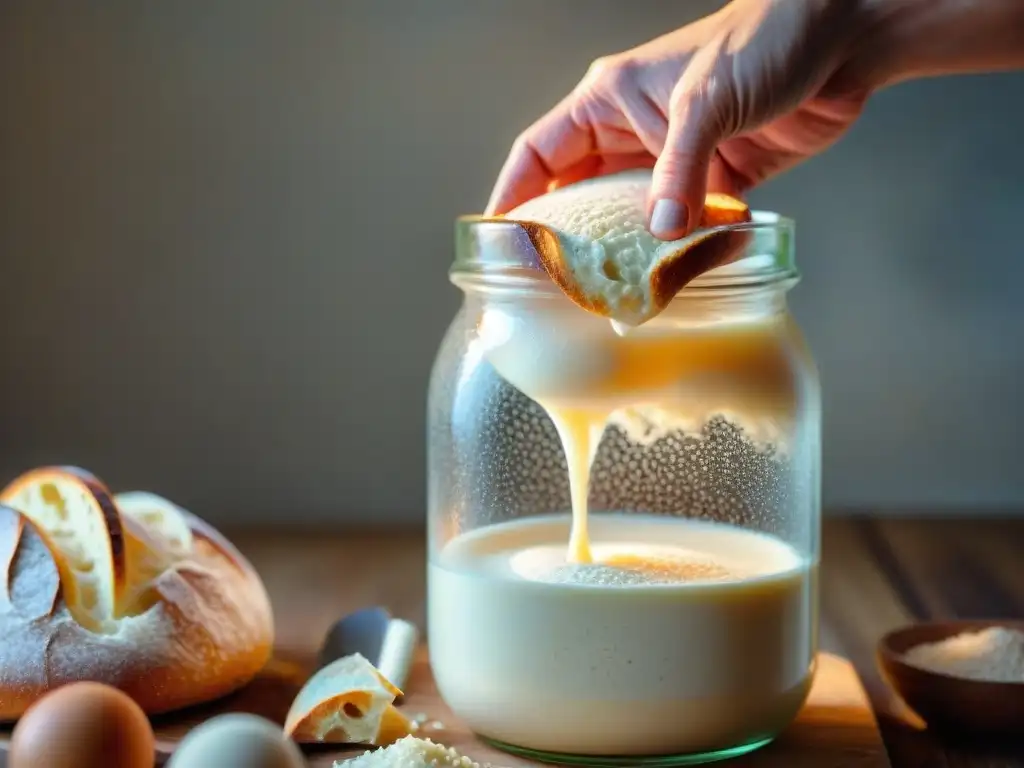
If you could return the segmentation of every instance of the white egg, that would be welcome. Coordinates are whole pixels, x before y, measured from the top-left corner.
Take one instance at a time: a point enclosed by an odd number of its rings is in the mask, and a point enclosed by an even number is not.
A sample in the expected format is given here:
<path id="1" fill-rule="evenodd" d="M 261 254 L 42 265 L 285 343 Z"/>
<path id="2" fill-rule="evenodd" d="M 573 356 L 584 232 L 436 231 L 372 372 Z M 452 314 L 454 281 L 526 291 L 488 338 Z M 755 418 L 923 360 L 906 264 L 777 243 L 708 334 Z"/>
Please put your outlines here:
<path id="1" fill-rule="evenodd" d="M 266 719 L 251 714 L 233 713 L 214 718 L 192 730 L 176 750 L 166 768 L 306 768 L 307 764 L 296 744 L 284 735 L 280 726 Z"/>

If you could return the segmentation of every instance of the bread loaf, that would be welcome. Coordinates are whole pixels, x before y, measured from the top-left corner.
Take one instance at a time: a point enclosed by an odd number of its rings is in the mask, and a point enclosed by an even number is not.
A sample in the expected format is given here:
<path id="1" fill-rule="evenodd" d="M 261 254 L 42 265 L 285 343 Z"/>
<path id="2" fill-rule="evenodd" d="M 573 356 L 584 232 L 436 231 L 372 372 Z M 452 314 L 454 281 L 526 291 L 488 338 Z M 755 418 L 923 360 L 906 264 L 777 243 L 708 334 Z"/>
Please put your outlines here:
<path id="1" fill-rule="evenodd" d="M 273 643 L 273 622 L 269 599 L 258 575 L 237 549 L 209 525 L 161 497 L 146 493 L 112 494 L 95 476 L 76 468 L 43 468 L 21 475 L 0 494 L 0 720 L 13 720 L 45 692 L 72 681 L 89 680 L 116 686 L 134 699 L 150 715 L 218 698 L 250 682 L 269 659 Z"/>

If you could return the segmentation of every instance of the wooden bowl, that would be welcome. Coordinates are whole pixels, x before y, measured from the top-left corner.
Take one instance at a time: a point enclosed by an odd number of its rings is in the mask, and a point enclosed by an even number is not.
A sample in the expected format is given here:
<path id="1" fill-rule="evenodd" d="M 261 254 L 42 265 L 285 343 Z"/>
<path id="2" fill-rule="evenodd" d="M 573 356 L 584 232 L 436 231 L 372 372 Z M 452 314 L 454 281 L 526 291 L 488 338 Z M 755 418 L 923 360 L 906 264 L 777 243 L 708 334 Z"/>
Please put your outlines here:
<path id="1" fill-rule="evenodd" d="M 937 733 L 958 737 L 1024 740 L 1024 682 L 990 682 L 960 678 L 911 666 L 903 660 L 903 655 L 911 648 L 921 644 L 937 642 L 965 632 L 976 632 L 993 626 L 1024 631 L 1024 621 L 976 621 L 939 622 L 915 624 L 889 632 L 878 643 L 877 660 L 884 677 L 909 706 Z"/>

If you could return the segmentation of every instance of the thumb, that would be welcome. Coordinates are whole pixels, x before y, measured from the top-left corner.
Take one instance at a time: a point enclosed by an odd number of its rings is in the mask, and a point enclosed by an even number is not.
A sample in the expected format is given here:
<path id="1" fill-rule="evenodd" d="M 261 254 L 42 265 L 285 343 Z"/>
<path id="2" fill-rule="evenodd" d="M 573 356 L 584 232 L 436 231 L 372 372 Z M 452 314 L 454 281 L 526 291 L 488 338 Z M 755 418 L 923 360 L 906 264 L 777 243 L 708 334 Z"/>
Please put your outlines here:
<path id="1" fill-rule="evenodd" d="M 709 168 L 719 141 L 725 138 L 721 111 L 710 97 L 710 89 L 687 87 L 684 77 L 676 86 L 671 99 L 666 140 L 662 151 L 655 164 L 647 208 L 650 233 L 661 240 L 675 240 L 685 236 L 698 226 L 704 206 Z"/>

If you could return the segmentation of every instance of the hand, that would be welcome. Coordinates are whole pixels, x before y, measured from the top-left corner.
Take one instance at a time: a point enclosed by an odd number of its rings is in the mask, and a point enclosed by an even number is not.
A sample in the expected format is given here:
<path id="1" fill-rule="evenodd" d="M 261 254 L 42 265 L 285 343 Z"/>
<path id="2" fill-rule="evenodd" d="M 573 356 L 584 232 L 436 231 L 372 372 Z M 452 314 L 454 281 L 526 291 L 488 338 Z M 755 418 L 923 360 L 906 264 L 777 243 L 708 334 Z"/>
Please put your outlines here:
<path id="1" fill-rule="evenodd" d="M 756 184 L 825 149 L 837 139 L 859 115 L 870 89 L 858 79 L 851 52 L 859 4 L 853 0 L 734 0 L 714 14 L 632 50 L 598 60 L 571 94 L 519 136 L 500 174 L 486 211 L 491 215 L 505 213 L 529 199 L 557 187 L 589 177 L 635 168 L 654 167 L 647 214 L 652 235 L 667 240 L 683 237 L 697 225 L 707 190 L 740 196 Z"/>

